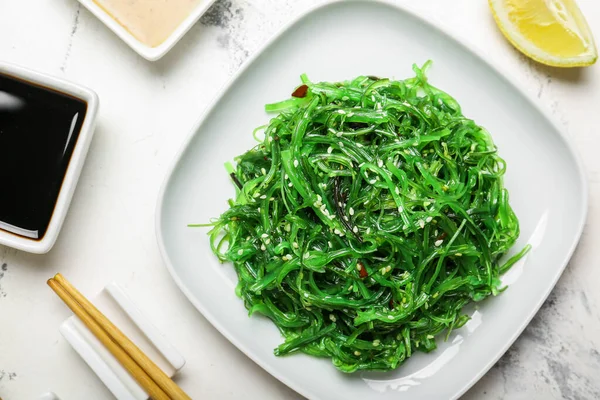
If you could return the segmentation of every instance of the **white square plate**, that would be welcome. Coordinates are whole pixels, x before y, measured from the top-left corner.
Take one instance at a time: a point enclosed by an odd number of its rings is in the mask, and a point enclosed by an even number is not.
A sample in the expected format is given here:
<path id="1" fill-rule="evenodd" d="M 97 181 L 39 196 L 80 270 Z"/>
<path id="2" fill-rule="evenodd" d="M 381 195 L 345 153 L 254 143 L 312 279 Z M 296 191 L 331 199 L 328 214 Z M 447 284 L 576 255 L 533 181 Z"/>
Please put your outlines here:
<path id="1" fill-rule="evenodd" d="M 558 129 L 535 103 L 474 51 L 391 1 L 357 1 L 332 2 L 307 13 L 276 37 L 268 46 L 246 65 L 197 125 L 171 168 L 160 196 L 157 212 L 157 234 L 164 259 L 175 280 L 194 305 L 234 344 L 274 376 L 307 397 L 326 399 L 448 399 L 460 396 L 493 365 L 522 331 L 551 291 L 573 252 L 584 224 L 587 206 L 587 189 L 580 162 Z M 266 318 L 248 317 L 242 302 L 233 294 L 237 279 L 230 265 L 220 265 L 210 249 L 205 229 L 185 227 L 190 223 L 208 222 L 227 208 L 226 200 L 234 195 L 234 188 L 222 164 L 254 146 L 251 131 L 271 118 L 264 111 L 264 104 L 288 98 L 304 71 L 314 81 L 338 81 L 364 74 L 402 78 L 412 77 L 411 63 L 423 64 L 428 59 L 435 61 L 428 74 L 430 82 L 453 95 L 463 107 L 463 112 L 490 131 L 508 167 L 505 183 L 511 194 L 511 203 L 521 222 L 521 237 L 512 252 L 531 242 L 533 250 L 503 278 L 510 286 L 503 294 L 482 303 L 477 310 L 471 310 L 472 320 L 432 353 L 416 355 L 395 371 L 387 373 L 366 372 L 347 375 L 338 372 L 328 360 L 299 355 L 277 358 L 272 351 L 282 340 L 275 326 Z"/>
<path id="2" fill-rule="evenodd" d="M 210 7 L 216 0 L 203 0 L 179 25 L 164 42 L 155 47 L 151 47 L 143 43 L 134 36 L 115 19 L 93 0 L 78 0 L 85 7 L 135 51 L 144 58 L 150 61 L 155 61 L 161 58 L 176 44 Z"/>

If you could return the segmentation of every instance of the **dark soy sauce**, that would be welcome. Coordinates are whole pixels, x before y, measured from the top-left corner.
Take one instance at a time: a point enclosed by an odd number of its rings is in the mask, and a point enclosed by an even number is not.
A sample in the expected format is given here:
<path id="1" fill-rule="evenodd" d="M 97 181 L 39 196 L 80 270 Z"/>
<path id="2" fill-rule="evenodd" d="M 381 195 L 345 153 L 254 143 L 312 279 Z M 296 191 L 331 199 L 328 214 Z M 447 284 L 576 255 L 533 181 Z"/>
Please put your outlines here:
<path id="1" fill-rule="evenodd" d="M 87 108 L 86 102 L 41 86 L 4 75 L 0 73 L 0 229 L 22 236 L 38 240 L 43 238 L 48 228 L 71 156 L 80 132 Z"/>

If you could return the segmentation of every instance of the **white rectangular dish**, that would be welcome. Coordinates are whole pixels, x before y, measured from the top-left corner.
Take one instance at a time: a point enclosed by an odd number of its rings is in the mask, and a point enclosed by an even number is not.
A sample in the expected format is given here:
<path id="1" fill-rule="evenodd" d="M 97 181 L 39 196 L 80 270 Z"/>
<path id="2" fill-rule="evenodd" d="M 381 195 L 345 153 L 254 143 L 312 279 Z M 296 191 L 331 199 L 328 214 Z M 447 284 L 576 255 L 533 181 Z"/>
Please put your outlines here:
<path id="1" fill-rule="evenodd" d="M 276 37 L 244 67 L 197 124 L 169 171 L 158 201 L 156 222 L 159 245 L 169 271 L 187 297 L 221 333 L 268 372 L 304 396 L 315 399 L 454 399 L 464 393 L 497 361 L 523 330 L 551 291 L 566 265 L 580 237 L 587 211 L 587 186 L 580 161 L 555 124 L 533 101 L 472 49 L 398 5 L 388 1 L 334 1 L 306 13 Z M 205 229 L 188 228 L 186 224 L 207 222 L 227 209 L 226 200 L 234 196 L 234 188 L 222 164 L 253 146 L 252 130 L 272 118 L 264 112 L 264 104 L 286 99 L 299 83 L 299 75 L 306 72 L 312 81 L 340 81 L 362 75 L 403 78 L 412 76 L 411 63 L 423 64 L 429 58 L 435 62 L 427 74 L 431 83 L 454 96 L 461 105 L 465 115 L 488 129 L 508 165 L 505 183 L 511 194 L 511 203 L 521 223 L 521 235 L 513 252 L 530 243 L 533 248 L 503 279 L 510 287 L 501 295 L 484 302 L 470 312 L 472 320 L 432 353 L 416 355 L 395 371 L 387 373 L 365 372 L 346 375 L 336 370 L 329 360 L 297 355 L 277 358 L 272 350 L 283 341 L 276 327 L 266 318 L 248 317 L 242 301 L 233 293 L 237 280 L 231 265 L 221 265 L 211 251 Z"/>
<path id="2" fill-rule="evenodd" d="M 75 146 L 73 150 L 56 200 L 48 227 L 43 237 L 36 239 L 36 235 L 28 237 L 20 233 L 20 229 L 4 223 L 0 231 L 0 245 L 4 245 L 32 253 L 43 254 L 51 250 L 57 239 L 68 210 L 93 137 L 99 105 L 98 95 L 90 89 L 74 83 L 12 64 L 0 62 L 0 73 L 13 78 L 78 99 L 86 103 L 86 110 Z M 19 166 L 4 165 L 3 168 L 19 168 Z M 4 151 L 9 151 L 12 149 L 0 149 Z M 10 192 L 4 194 L 10 197 Z"/>
<path id="3" fill-rule="evenodd" d="M 151 47 L 143 43 L 139 40 L 113 17 L 93 0 L 79 0 L 80 3 L 99 19 L 120 38 L 135 51 L 144 58 L 150 61 L 155 61 L 161 58 L 176 44 L 210 7 L 216 0 L 205 0 L 198 4 L 194 9 L 178 26 L 170 35 L 166 40 L 156 47 Z"/>

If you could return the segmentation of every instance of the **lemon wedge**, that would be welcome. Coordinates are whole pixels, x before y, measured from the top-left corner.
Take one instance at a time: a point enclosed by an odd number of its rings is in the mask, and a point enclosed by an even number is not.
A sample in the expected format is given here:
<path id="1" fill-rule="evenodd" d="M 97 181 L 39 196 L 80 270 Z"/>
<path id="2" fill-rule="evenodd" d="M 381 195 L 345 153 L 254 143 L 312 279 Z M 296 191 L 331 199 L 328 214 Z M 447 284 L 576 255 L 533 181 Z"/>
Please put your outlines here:
<path id="1" fill-rule="evenodd" d="M 488 0 L 494 16 L 500 29 L 504 35 L 515 47 L 526 55 L 543 64 L 560 67 L 589 66 L 597 60 L 597 52 L 592 33 L 583 15 L 574 0 Z"/>

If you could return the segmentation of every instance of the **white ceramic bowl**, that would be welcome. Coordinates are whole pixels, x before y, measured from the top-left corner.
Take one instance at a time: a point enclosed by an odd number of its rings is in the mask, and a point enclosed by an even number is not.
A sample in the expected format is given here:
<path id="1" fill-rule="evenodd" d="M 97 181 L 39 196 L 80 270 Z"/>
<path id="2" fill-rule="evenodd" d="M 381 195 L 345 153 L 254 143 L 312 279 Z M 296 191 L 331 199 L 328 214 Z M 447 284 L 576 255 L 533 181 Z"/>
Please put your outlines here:
<path id="1" fill-rule="evenodd" d="M 144 58 L 150 61 L 156 61 L 162 57 L 176 44 L 210 7 L 216 0 L 206 0 L 200 3 L 176 29 L 171 34 L 163 43 L 155 47 L 151 47 L 141 42 L 96 3 L 92 0 L 78 0 L 84 6 L 135 51 Z"/>
<path id="2" fill-rule="evenodd" d="M 9 76 L 17 78 L 34 84 L 66 94 L 86 102 L 87 108 L 83 123 L 67 168 L 47 231 L 41 239 L 32 239 L 17 235 L 4 230 L 0 230 L 0 244 L 28 252 L 41 254 L 46 253 L 52 248 L 58 236 L 68 209 L 83 165 L 92 139 L 99 103 L 98 96 L 94 91 L 79 85 L 41 73 L 11 64 L 0 63 L 0 73 Z"/>

